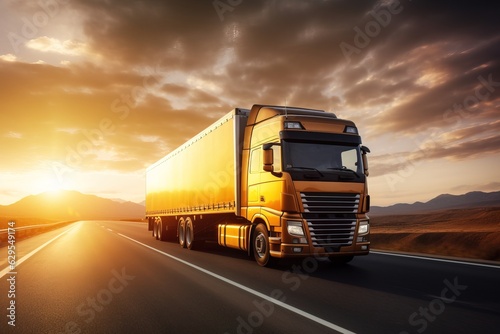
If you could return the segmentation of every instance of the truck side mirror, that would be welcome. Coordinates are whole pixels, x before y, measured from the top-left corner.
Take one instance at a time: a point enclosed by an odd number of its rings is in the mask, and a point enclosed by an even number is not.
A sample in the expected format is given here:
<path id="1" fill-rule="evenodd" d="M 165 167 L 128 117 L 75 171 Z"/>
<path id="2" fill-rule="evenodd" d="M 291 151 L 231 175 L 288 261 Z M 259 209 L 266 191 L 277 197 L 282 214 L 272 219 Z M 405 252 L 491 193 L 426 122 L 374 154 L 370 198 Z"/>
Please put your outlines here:
<path id="1" fill-rule="evenodd" d="M 263 170 L 269 172 L 273 172 L 274 170 L 273 164 L 274 160 L 272 145 L 263 145 Z"/>
<path id="2" fill-rule="evenodd" d="M 364 168 L 364 172 L 365 176 L 369 176 L 368 162 L 367 157 L 367 153 L 370 153 L 370 149 L 365 146 L 361 146 L 362 155 L 362 159 Z"/>

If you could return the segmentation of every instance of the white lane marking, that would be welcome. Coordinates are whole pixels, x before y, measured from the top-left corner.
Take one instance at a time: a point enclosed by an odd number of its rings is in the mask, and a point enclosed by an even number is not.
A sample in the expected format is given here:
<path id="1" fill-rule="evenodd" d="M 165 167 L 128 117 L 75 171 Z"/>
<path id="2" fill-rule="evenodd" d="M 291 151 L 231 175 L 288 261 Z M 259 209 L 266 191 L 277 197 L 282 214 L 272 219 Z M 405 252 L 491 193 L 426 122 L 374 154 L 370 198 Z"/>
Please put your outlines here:
<path id="1" fill-rule="evenodd" d="M 217 274 L 198 266 L 164 252 L 131 238 L 120 233 L 117 234 L 121 236 L 145 247 L 157 252 L 170 258 L 193 268 L 204 273 L 231 285 L 272 303 L 304 317 L 324 326 L 344 334 L 355 334 L 355 333 L 304 311 L 282 302 L 250 288 Z"/>
<path id="2" fill-rule="evenodd" d="M 78 224 L 68 229 L 45 243 L 29 253 L 20 259 L 16 261 L 16 265 L 15 263 L 16 268 L 22 263 L 28 259 L 46 246 L 48 245 L 63 235 L 67 233 L 80 225 L 81 224 Z M 10 266 L 9 266 L 1 271 L 0 272 L 0 278 L 1 278 L 10 272 L 11 272 Z"/>
<path id="3" fill-rule="evenodd" d="M 106 228 L 107 230 L 113 232 L 113 230 L 109 228 Z"/>
<path id="4" fill-rule="evenodd" d="M 401 257 L 413 258 L 417 259 L 433 261 L 450 263 L 467 265 L 484 267 L 491 268 L 500 269 L 500 265 L 492 265 L 473 262 L 469 262 L 456 260 L 452 260 L 437 258 L 421 256 L 413 255 L 409 255 L 396 253 L 392 253 L 379 251 L 372 251 L 371 249 L 370 253 L 392 256 Z"/>

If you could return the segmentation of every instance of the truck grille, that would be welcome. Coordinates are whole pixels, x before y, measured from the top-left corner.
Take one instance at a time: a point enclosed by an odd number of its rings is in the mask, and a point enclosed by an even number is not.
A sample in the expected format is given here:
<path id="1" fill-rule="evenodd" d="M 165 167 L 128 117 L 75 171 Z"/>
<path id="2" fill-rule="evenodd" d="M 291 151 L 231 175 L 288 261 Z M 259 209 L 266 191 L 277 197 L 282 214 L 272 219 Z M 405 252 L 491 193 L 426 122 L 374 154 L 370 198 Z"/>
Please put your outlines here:
<path id="1" fill-rule="evenodd" d="M 314 247 L 324 247 L 336 251 L 342 246 L 347 246 L 352 245 L 356 226 L 356 214 L 358 210 L 360 198 L 360 194 L 340 193 L 322 193 L 306 192 L 301 194 L 304 211 L 303 216 L 306 220 Z"/>

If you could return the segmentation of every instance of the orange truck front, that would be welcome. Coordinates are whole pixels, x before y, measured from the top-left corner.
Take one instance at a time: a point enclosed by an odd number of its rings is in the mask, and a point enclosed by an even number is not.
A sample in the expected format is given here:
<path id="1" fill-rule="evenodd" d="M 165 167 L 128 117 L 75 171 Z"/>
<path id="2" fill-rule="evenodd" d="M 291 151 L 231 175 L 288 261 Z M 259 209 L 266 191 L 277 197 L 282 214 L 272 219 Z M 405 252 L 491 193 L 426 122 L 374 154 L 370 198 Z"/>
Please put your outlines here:
<path id="1" fill-rule="evenodd" d="M 252 109 L 248 118 L 243 146 L 243 160 L 248 168 L 243 170 L 242 189 L 248 190 L 243 196 L 242 214 L 252 225 L 249 248 L 260 265 L 266 265 L 275 258 L 322 256 L 327 256 L 334 262 L 348 262 L 355 256 L 369 254 L 369 216 L 370 199 L 367 190 L 368 165 L 366 155 L 369 151 L 362 143 L 355 124 L 351 121 L 339 119 L 333 114 L 311 109 L 256 105 Z"/>

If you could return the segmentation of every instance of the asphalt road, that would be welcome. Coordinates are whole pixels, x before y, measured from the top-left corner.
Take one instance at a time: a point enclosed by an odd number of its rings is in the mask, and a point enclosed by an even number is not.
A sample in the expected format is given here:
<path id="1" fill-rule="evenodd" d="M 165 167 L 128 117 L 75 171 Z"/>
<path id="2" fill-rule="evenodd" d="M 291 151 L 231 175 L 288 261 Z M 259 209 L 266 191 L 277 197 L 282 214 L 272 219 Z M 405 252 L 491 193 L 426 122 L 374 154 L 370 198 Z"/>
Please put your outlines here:
<path id="1" fill-rule="evenodd" d="M 498 333 L 500 326 L 500 267 L 475 265 L 375 253 L 355 259 L 351 264 L 341 267 L 333 267 L 328 260 L 311 258 L 293 262 L 284 262 L 274 268 L 261 268 L 243 252 L 213 246 L 201 251 L 188 251 L 173 243 L 154 240 L 143 223 L 101 221 L 82 221 L 69 226 L 15 243 L 16 268 L 8 268 L 8 248 L 5 244 L 0 250 L 0 333 L 274 333 Z"/>

